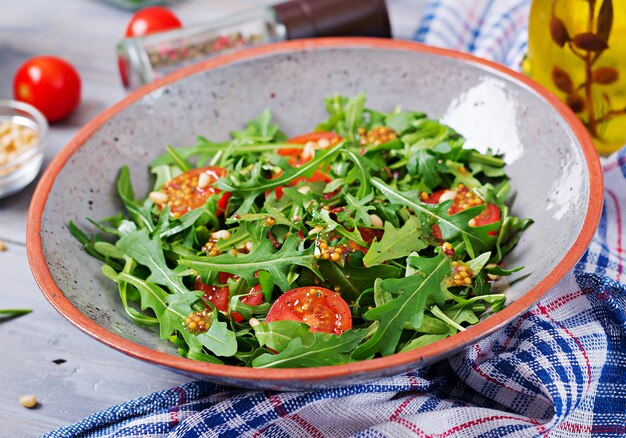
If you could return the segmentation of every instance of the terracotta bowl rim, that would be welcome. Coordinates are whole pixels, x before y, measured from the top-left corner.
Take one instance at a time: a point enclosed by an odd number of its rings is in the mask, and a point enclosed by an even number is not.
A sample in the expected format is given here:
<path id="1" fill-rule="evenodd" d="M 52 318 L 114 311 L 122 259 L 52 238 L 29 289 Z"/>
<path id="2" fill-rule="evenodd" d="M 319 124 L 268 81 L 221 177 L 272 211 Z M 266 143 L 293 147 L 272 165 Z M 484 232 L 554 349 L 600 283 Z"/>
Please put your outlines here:
<path id="1" fill-rule="evenodd" d="M 468 346 L 519 316 L 561 280 L 582 256 L 592 239 L 600 219 L 603 199 L 603 183 L 600 162 L 589 135 L 580 121 L 556 96 L 530 79 L 499 64 L 452 50 L 432 47 L 409 41 L 368 38 L 325 38 L 277 43 L 246 50 L 215 58 L 190 66 L 134 91 L 87 123 L 67 145 L 63 147 L 47 168 L 35 190 L 28 213 L 27 226 L 27 253 L 32 272 L 39 287 L 53 307 L 80 330 L 103 343 L 133 357 L 186 372 L 199 374 L 219 379 L 260 380 L 270 383 L 293 381 L 313 383 L 319 381 L 336 380 L 358 374 L 363 376 L 390 368 L 415 365 L 442 357 L 448 352 Z M 204 363 L 157 351 L 130 341 L 105 329 L 78 310 L 64 295 L 55 282 L 48 268 L 44 255 L 41 232 L 42 218 L 47 199 L 57 176 L 66 163 L 88 138 L 116 114 L 154 90 L 195 74 L 238 62 L 274 54 L 289 53 L 326 48 L 365 48 L 424 53 L 453 59 L 474 65 L 508 78 L 530 89 L 553 107 L 570 127 L 582 149 L 589 178 L 589 203 L 582 229 L 569 251 L 547 276 L 522 296 L 496 314 L 458 334 L 415 350 L 379 358 L 341 365 L 307 368 L 275 369 L 260 369 Z"/>

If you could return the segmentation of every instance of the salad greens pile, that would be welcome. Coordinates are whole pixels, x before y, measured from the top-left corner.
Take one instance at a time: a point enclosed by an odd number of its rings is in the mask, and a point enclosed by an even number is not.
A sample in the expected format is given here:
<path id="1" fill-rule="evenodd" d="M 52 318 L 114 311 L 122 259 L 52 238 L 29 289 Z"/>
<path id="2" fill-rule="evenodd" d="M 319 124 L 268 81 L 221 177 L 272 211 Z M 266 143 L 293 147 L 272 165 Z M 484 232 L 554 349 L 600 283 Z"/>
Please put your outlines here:
<path id="1" fill-rule="evenodd" d="M 495 279 L 521 269 L 503 269 L 501 260 L 517 244 L 520 232 L 532 222 L 512 216 L 506 203 L 510 190 L 501 156 L 464 148 L 464 140 L 457 132 L 417 111 L 395 110 L 386 114 L 366 107 L 364 94 L 353 97 L 331 96 L 325 102 L 329 117 L 313 130 L 324 134 L 288 140 L 267 109 L 226 142 L 214 142 L 200 136 L 195 146 L 172 148 L 149 164 L 155 178 L 153 194 L 137 200 L 127 167 L 121 168 L 116 186 L 126 212 L 99 221 L 89 220 L 99 231 L 90 237 L 70 221 L 69 229 L 91 255 L 103 261 L 102 273 L 115 283 L 128 318 L 140 325 L 154 328 L 162 339 L 175 343 L 181 356 L 211 363 L 258 367 L 305 367 L 339 364 L 407 351 L 449 337 L 504 307 L 506 296 L 492 289 Z M 349 311 L 350 327 L 337 333 L 329 330 L 312 331 L 307 323 L 287 318 L 265 322 L 269 311 L 285 292 L 301 287 L 328 288 Z M 220 170 L 199 207 L 177 214 L 180 204 L 162 195 L 168 184 L 200 167 Z M 203 330 L 192 329 L 189 317 L 202 318 Z M 216 301 L 217 294 L 225 295 L 223 304 Z"/>

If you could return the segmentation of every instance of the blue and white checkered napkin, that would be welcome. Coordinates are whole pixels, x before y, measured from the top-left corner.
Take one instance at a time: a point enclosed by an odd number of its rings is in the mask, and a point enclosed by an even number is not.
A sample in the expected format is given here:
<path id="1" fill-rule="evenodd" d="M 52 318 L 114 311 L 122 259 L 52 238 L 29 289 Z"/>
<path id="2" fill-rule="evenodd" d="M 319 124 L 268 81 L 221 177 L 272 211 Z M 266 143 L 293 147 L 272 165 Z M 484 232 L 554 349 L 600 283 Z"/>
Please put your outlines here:
<path id="1" fill-rule="evenodd" d="M 626 264 L 623 244 L 626 240 L 621 215 L 626 209 L 626 147 L 604 162 L 605 203 L 600 226 L 588 251 L 575 269 L 539 303 L 506 328 L 447 361 L 429 368 L 368 384 L 306 393 L 249 392 L 226 388 L 204 382 L 195 382 L 113 407 L 75 424 L 52 432 L 49 436 L 171 436 L 176 437 L 215 436 L 290 436 L 333 437 L 353 435 L 365 437 L 432 436 L 529 436 L 548 435 L 557 437 L 626 435 L 626 285 L 622 284 Z M 524 52 L 529 0 L 438 0 L 429 4 L 415 38 L 428 44 L 464 50 L 517 68 Z"/>

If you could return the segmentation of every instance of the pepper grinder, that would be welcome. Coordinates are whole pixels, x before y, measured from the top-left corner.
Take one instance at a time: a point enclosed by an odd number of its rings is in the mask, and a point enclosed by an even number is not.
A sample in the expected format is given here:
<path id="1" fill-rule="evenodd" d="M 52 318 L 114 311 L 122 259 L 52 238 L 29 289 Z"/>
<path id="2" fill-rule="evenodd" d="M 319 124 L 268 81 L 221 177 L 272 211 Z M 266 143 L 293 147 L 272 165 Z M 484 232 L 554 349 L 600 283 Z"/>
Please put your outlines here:
<path id="1" fill-rule="evenodd" d="M 122 83 L 127 90 L 135 89 L 177 69 L 233 50 L 272 42 L 305 38 L 339 36 L 392 37 L 385 0 L 292 0 L 269 7 L 256 8 L 204 23 L 197 24 L 184 28 L 123 40 L 117 47 L 118 61 Z"/>

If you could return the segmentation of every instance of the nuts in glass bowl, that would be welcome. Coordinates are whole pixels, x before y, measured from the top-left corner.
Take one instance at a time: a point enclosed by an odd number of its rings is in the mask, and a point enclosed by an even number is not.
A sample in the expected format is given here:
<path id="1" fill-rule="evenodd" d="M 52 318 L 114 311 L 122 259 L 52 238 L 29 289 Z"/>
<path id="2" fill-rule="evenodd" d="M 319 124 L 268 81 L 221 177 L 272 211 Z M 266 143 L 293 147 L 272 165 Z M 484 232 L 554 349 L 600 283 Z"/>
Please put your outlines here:
<path id="1" fill-rule="evenodd" d="M 48 126 L 44 117 L 36 108 L 22 102 L 7 100 L 0 100 L 0 198 L 16 193 L 30 183 L 38 175 L 43 159 L 43 148 Z"/>

